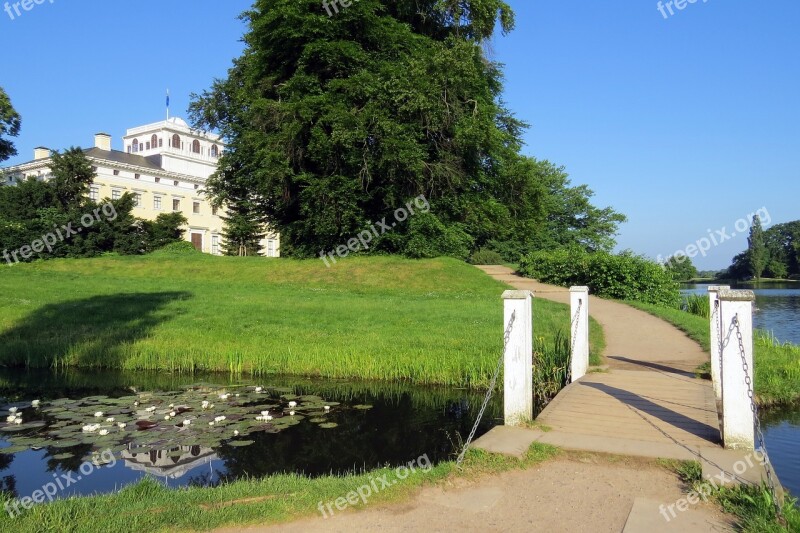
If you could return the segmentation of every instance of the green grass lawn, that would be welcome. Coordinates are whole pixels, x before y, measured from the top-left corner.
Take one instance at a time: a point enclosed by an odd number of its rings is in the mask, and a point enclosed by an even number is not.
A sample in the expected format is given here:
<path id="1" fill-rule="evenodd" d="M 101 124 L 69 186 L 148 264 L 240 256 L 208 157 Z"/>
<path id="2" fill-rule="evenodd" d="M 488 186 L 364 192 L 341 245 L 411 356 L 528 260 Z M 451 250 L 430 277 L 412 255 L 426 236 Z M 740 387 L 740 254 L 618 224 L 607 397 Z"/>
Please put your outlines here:
<path id="1" fill-rule="evenodd" d="M 765 406 L 800 402 L 800 346 L 778 343 L 766 332 L 756 331 L 754 337 L 755 392 L 760 405 Z M 668 321 L 683 331 L 691 338 L 698 342 L 705 350 L 709 351 L 710 341 L 709 321 L 703 318 L 680 310 L 660 307 L 649 304 L 627 301 L 626 303 Z"/>
<path id="2" fill-rule="evenodd" d="M 108 368 L 181 372 L 218 371 L 264 375 L 277 373 L 329 377 L 408 381 L 414 383 L 485 387 L 502 349 L 502 292 L 507 288 L 473 267 L 452 259 L 416 261 L 393 257 L 351 258 L 327 269 L 320 260 L 307 261 L 217 257 L 198 255 L 123 257 L 48 261 L 0 269 L 0 366 Z M 534 335 L 552 343 L 558 332 L 569 335 L 569 312 L 566 306 L 536 299 Z M 596 322 L 592 328 L 593 352 L 602 351 L 602 332 Z"/>

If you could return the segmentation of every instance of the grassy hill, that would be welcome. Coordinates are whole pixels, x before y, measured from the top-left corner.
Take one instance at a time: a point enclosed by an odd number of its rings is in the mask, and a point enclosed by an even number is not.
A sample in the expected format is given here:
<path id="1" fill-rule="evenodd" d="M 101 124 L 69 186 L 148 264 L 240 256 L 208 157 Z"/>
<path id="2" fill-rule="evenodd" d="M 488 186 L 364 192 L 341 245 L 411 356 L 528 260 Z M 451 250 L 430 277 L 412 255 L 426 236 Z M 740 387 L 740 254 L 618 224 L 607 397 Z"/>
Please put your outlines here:
<path id="1" fill-rule="evenodd" d="M 0 269 L 0 366 L 109 368 L 187 372 L 203 370 L 262 374 L 281 373 L 342 378 L 407 380 L 415 383 L 486 386 L 502 347 L 502 292 L 505 287 L 467 264 L 450 259 L 415 261 L 392 257 L 350 258 L 328 269 L 321 261 L 270 260 L 261 258 L 230 258 L 193 254 L 49 261 Z M 534 332 L 548 346 L 558 334 L 568 335 L 569 316 L 567 307 L 536 299 Z M 593 341 L 602 343 L 600 328 L 593 324 Z"/>

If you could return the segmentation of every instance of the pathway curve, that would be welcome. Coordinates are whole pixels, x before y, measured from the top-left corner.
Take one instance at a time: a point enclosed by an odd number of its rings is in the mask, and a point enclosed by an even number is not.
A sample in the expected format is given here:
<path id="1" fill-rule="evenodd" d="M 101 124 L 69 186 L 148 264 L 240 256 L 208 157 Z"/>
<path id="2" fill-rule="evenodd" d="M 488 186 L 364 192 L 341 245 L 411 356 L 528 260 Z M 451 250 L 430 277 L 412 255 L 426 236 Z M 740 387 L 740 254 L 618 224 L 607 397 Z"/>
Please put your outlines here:
<path id="1" fill-rule="evenodd" d="M 671 447 L 676 448 L 675 454 L 682 455 L 680 447 L 703 448 L 718 448 L 720 437 L 716 405 L 710 382 L 695 378 L 693 370 L 709 358 L 706 353 L 680 330 L 658 318 L 620 303 L 590 296 L 589 314 L 603 326 L 606 339 L 605 357 L 609 367 L 609 372 L 591 373 L 564 389 L 536 420 L 558 432 L 561 446 L 574 434 L 577 448 L 598 451 L 612 451 L 614 442 L 623 447 L 626 454 L 639 445 L 644 448 L 654 442 L 653 452 L 643 448 L 641 455 L 665 456 L 664 449 Z M 536 297 L 569 304 L 569 291 L 563 288 L 545 284 L 516 275 L 510 268 L 499 266 L 478 267 L 494 278 L 515 288 L 532 290 Z M 597 439 L 610 439 L 603 448 L 594 450 Z"/>

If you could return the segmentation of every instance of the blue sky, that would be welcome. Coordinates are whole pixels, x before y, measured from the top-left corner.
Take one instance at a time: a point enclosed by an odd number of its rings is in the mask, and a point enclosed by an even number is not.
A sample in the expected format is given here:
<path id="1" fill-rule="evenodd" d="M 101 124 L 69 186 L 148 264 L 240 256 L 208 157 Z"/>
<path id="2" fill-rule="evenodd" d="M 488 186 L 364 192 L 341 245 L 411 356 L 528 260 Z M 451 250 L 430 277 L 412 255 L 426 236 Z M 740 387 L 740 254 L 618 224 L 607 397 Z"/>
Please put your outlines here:
<path id="1" fill-rule="evenodd" d="M 709 235 L 738 233 L 693 262 L 701 268 L 723 268 L 746 244 L 746 235 L 733 229 L 736 221 L 764 207 L 773 224 L 800 219 L 800 67 L 799 1 L 779 0 L 763 3 L 752 0 L 699 0 L 665 19 L 654 0 L 608 2 L 555 0 L 510 0 L 517 13 L 517 30 L 492 42 L 493 59 L 506 64 L 506 102 L 531 127 L 526 136 L 528 154 L 564 165 L 575 183 L 587 183 L 595 192 L 597 205 L 610 205 L 631 219 L 621 229 L 618 245 L 654 257 L 669 255 Z M 0 10 L 0 33 L 5 47 L 0 57 L 0 81 L 23 118 L 23 132 L 16 142 L 20 153 L 11 163 L 30 160 L 34 146 L 57 148 L 91 144 L 95 131 L 112 133 L 116 149 L 126 128 L 163 118 L 165 89 L 170 88 L 173 115 L 185 116 L 190 94 L 207 88 L 214 77 L 223 77 L 232 59 L 241 53 L 244 25 L 236 16 L 250 5 L 245 0 L 144 0 L 125 4 L 98 0 L 47 0 L 13 19 Z"/>

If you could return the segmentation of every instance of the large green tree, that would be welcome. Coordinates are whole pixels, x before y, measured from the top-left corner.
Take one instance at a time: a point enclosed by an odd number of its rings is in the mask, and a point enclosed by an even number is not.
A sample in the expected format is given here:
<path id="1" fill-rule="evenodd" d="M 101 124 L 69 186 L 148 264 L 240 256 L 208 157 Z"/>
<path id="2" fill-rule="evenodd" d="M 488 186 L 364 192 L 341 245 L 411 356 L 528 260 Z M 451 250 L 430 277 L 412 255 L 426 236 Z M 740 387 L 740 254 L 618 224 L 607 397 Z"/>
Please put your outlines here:
<path id="1" fill-rule="evenodd" d="M 761 221 L 758 215 L 754 215 L 753 217 L 748 240 L 747 261 L 750 273 L 755 279 L 760 279 L 769 261 L 769 257 L 764 238 L 764 234 Z"/>
<path id="2" fill-rule="evenodd" d="M 17 137 L 21 128 L 21 117 L 15 110 L 12 105 L 10 98 L 2 87 L 0 87 L 0 162 L 4 161 L 18 153 L 13 143 L 8 137 Z"/>
<path id="3" fill-rule="evenodd" d="M 506 33 L 514 28 L 513 14 L 507 3 L 497 0 L 360 0 L 330 18 L 318 0 L 258 0 L 244 16 L 249 24 L 245 49 L 224 80 L 217 80 L 211 89 L 194 97 L 190 112 L 196 127 L 217 129 L 229 143 L 218 172 L 208 183 L 208 193 L 235 208 L 238 190 L 247 189 L 248 216 L 258 216 L 281 232 L 283 253 L 303 256 L 331 249 L 421 194 L 430 202 L 429 216 L 408 221 L 372 242 L 371 250 L 421 255 L 443 254 L 460 255 L 489 243 L 511 256 L 531 248 L 575 243 L 590 249 L 609 249 L 622 217 L 610 210 L 596 209 L 589 201 L 592 192 L 584 187 L 569 187 L 564 173 L 551 165 L 520 156 L 524 125 L 501 104 L 502 74 L 499 65 L 487 59 L 482 45 L 497 29 Z"/>

